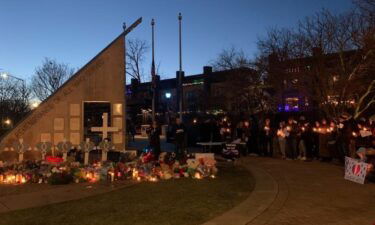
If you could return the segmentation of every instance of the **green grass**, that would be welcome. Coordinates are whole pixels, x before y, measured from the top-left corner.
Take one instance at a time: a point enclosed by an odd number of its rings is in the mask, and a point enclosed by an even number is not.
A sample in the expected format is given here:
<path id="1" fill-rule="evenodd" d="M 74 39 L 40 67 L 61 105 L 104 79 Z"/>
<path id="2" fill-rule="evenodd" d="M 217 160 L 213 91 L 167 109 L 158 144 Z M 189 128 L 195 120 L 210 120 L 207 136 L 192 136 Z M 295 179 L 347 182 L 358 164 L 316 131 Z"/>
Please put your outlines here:
<path id="1" fill-rule="evenodd" d="M 38 224 L 59 225 L 93 225 L 122 225 L 126 224 L 133 225 L 148 224 L 153 225 L 162 224 L 181 225 L 200 224 L 228 210 L 248 197 L 254 186 L 254 182 L 250 173 L 242 167 L 237 167 L 230 166 L 220 168 L 217 179 L 205 179 L 201 180 L 189 179 L 183 179 L 163 181 L 155 183 L 142 183 L 111 192 L 78 200 L 35 208 L 16 211 L 4 214 L 0 214 L 0 224 L 13 225 L 34 225 Z"/>

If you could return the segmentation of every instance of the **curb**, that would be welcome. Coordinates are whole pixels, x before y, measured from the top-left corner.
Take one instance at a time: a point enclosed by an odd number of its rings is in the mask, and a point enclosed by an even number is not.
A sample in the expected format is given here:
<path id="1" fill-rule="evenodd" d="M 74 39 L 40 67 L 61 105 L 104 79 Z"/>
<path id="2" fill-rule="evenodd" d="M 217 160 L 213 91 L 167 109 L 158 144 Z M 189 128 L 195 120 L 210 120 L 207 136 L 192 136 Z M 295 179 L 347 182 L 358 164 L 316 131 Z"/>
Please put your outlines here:
<path id="1" fill-rule="evenodd" d="M 255 186 L 249 197 L 241 203 L 235 207 L 221 215 L 203 224 L 204 225 L 245 225 L 250 223 L 270 207 L 277 197 L 279 189 L 278 183 L 269 173 L 262 169 L 253 165 L 246 165 L 243 161 L 239 164 L 243 165 L 252 173 L 255 180 Z"/>

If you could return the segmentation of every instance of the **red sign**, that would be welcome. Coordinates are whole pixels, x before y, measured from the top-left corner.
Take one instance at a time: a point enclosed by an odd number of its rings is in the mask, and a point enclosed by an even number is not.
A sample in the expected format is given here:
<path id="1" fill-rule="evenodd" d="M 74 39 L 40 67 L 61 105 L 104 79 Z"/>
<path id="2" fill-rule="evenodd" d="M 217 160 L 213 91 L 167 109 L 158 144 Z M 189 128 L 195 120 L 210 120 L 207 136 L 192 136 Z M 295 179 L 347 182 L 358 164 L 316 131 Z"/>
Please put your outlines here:
<path id="1" fill-rule="evenodd" d="M 46 160 L 47 162 L 52 163 L 61 163 L 63 162 L 63 158 L 60 157 L 48 156 L 47 155 Z"/>

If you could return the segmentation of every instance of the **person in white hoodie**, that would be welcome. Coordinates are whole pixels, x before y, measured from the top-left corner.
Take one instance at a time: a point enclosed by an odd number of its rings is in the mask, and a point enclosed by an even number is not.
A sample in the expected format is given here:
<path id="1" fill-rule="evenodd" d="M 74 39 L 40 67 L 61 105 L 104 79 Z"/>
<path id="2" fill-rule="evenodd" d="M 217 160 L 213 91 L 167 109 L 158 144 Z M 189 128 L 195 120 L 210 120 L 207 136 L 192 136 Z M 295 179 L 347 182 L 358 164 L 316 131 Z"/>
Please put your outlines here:
<path id="1" fill-rule="evenodd" d="M 283 121 L 279 123 L 279 127 L 277 131 L 277 132 L 279 147 L 282 157 L 282 159 L 286 159 L 286 137 L 290 136 L 286 126 L 284 121 Z"/>

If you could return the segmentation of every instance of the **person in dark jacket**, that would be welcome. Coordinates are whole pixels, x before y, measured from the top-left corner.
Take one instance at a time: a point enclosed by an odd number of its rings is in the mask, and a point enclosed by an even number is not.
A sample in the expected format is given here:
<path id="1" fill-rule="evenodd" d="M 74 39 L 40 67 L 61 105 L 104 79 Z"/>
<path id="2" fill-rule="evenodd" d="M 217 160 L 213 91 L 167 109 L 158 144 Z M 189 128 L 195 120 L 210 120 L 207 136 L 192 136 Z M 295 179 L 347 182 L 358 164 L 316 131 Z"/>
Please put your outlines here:
<path id="1" fill-rule="evenodd" d="M 149 143 L 150 147 L 152 147 L 155 158 L 156 159 L 158 159 L 161 152 L 160 142 L 160 138 L 161 130 L 157 122 L 155 120 L 147 131 L 149 138 Z"/>
<path id="2" fill-rule="evenodd" d="M 185 153 L 186 143 L 186 128 L 182 122 L 181 119 L 177 118 L 176 120 L 176 124 L 173 130 L 175 145 L 175 152 L 178 157 L 180 157 Z"/>
<path id="3" fill-rule="evenodd" d="M 271 122 L 269 118 L 266 118 L 262 127 L 261 132 L 261 153 L 263 156 L 267 156 L 272 157 L 273 155 L 273 147 L 272 143 L 273 131 L 271 127 Z"/>
<path id="4" fill-rule="evenodd" d="M 298 130 L 297 123 L 291 116 L 288 120 L 286 127 L 289 134 L 286 138 L 286 144 L 287 148 L 286 151 L 287 159 L 295 159 L 298 157 L 297 146 L 297 136 Z"/>

